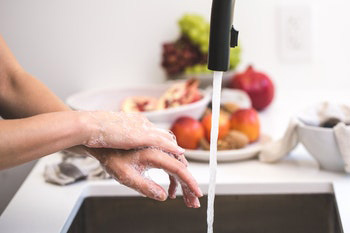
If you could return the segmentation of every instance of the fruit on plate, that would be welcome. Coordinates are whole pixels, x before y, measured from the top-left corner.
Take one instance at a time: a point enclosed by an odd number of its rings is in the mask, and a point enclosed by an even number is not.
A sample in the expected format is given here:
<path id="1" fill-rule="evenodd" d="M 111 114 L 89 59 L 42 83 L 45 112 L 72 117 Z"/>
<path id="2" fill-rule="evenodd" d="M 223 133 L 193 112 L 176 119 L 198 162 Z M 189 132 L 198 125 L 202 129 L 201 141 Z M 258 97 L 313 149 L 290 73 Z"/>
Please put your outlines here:
<path id="1" fill-rule="evenodd" d="M 194 149 L 198 148 L 199 142 L 204 136 L 204 130 L 200 122 L 190 117 L 179 117 L 174 123 L 171 128 L 171 130 L 174 134 L 176 137 L 178 145 L 184 148 L 189 149 Z"/>
<path id="2" fill-rule="evenodd" d="M 245 147 L 249 142 L 249 141 L 248 137 L 244 134 L 236 130 L 231 130 L 223 139 L 219 139 L 217 145 L 218 150 L 225 150 L 240 149 Z M 205 150 L 210 150 L 210 143 L 204 138 L 203 137 L 200 141 L 200 147 Z"/>
<path id="3" fill-rule="evenodd" d="M 248 138 L 250 143 L 251 142 L 257 141 L 260 135 L 260 123 L 258 114 L 255 109 L 251 108 L 249 109 L 242 109 L 238 110 L 232 114 L 230 121 L 231 127 L 232 130 L 236 130 L 241 132 L 245 134 Z"/>
<path id="4" fill-rule="evenodd" d="M 274 85 L 270 78 L 265 74 L 254 69 L 253 66 L 249 66 L 245 72 L 238 73 L 232 77 L 231 84 L 232 88 L 240 89 L 246 92 L 249 96 L 252 102 L 254 108 L 259 111 L 264 109 L 272 102 L 274 95 Z"/>
<path id="5" fill-rule="evenodd" d="M 239 131 L 235 130 L 231 130 L 226 136 L 224 139 L 220 140 L 218 140 L 218 150 L 219 150 L 240 149 L 245 147 L 249 142 L 249 140 L 247 136 Z"/>
<path id="6" fill-rule="evenodd" d="M 240 108 L 236 103 L 230 102 L 226 102 L 228 103 L 225 103 L 221 105 L 221 109 L 225 112 L 229 114 L 231 114 L 238 110 Z"/>
<path id="7" fill-rule="evenodd" d="M 221 139 L 225 137 L 228 133 L 230 129 L 230 124 L 229 117 L 225 114 L 220 114 L 219 123 L 219 128 L 218 139 Z M 205 134 L 205 137 L 208 142 L 210 142 L 211 124 L 212 115 L 211 113 L 207 113 L 203 118 L 201 122 L 203 126 Z"/>
<path id="8" fill-rule="evenodd" d="M 175 84 L 171 87 L 162 95 L 158 101 L 157 109 L 165 109 L 182 105 L 192 103 L 201 99 L 203 97 L 202 96 L 198 89 L 199 81 L 196 79 L 190 79 L 185 82 L 177 83 Z"/>
<path id="9" fill-rule="evenodd" d="M 157 104 L 158 102 L 157 98 L 145 96 L 136 96 L 132 97 L 129 97 L 125 99 L 122 103 L 122 105 L 121 110 L 125 112 L 142 112 L 155 110 L 157 108 Z"/>

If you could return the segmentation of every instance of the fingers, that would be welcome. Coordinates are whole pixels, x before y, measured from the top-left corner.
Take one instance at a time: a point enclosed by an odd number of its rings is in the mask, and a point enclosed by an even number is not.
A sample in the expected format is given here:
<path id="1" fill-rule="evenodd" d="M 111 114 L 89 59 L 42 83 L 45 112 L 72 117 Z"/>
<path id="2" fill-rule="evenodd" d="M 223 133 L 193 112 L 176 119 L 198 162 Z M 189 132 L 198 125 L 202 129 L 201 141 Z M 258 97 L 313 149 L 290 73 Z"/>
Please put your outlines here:
<path id="1" fill-rule="evenodd" d="M 200 207 L 200 203 L 198 197 L 190 190 L 186 184 L 182 183 L 181 185 L 183 193 L 183 198 L 185 203 L 187 207 L 194 208 L 198 208 Z"/>
<path id="2" fill-rule="evenodd" d="M 191 191 L 198 197 L 204 196 L 203 195 L 197 184 L 197 183 L 188 170 L 184 164 L 176 159 L 169 156 L 163 152 L 159 151 L 154 151 L 153 149 L 153 153 L 147 153 L 147 156 L 145 156 L 149 163 L 150 164 L 155 167 L 158 168 L 165 170 L 168 174 L 172 175 L 176 178 L 182 183 L 186 184 Z"/>
<path id="3" fill-rule="evenodd" d="M 184 154 L 185 150 L 179 146 L 177 145 L 176 141 L 171 140 L 167 138 L 157 134 L 150 134 L 145 140 L 143 146 L 148 147 L 153 147 L 163 151 L 168 152 L 174 154 Z"/>
<path id="4" fill-rule="evenodd" d="M 178 183 L 175 177 L 171 175 L 169 175 L 170 184 L 168 190 L 168 192 L 169 198 L 174 199 L 176 198 L 176 194 L 177 188 Z"/>
<path id="5" fill-rule="evenodd" d="M 188 162 L 184 155 L 185 154 L 171 154 L 171 156 L 172 156 L 176 159 L 182 163 L 187 167 L 188 167 Z"/>
<path id="6" fill-rule="evenodd" d="M 160 128 L 155 127 L 154 129 L 153 129 L 155 133 L 160 135 L 161 136 L 165 137 L 167 139 L 176 143 L 177 143 L 176 138 L 176 136 L 171 132 L 173 131 L 167 130 Z"/>

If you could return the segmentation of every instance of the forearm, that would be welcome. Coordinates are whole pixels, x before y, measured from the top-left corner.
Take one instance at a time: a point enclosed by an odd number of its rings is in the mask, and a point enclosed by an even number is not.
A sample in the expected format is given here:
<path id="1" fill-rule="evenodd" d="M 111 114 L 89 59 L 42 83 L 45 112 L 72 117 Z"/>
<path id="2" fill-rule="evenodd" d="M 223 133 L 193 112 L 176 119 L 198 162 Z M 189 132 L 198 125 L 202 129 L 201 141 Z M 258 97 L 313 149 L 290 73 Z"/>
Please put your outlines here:
<path id="1" fill-rule="evenodd" d="M 7 83 L 1 88 L 0 99 L 0 115 L 8 119 L 22 118 L 32 116 L 43 113 L 62 111 L 66 111 L 71 110 L 41 82 L 33 77 L 29 74 L 23 71 L 19 71 L 12 76 L 7 78 Z"/>
<path id="2" fill-rule="evenodd" d="M 55 152 L 67 148 L 83 144 L 88 139 L 89 133 L 89 129 L 88 124 L 85 120 L 84 114 L 80 112 L 70 111 L 65 112 L 58 112 L 43 114 L 27 118 L 15 120 L 6 120 L 0 121 L 0 169 L 2 169 L 20 164 Z"/>
<path id="3" fill-rule="evenodd" d="M 23 118 L 45 113 L 53 112 L 66 111 L 71 110 L 64 103 L 41 82 L 26 72 L 17 61 L 1 36 L 0 37 L 0 116 L 6 119 L 10 119 Z M 52 148 L 49 143 L 43 147 L 34 143 L 37 150 L 35 154 L 33 150 L 29 149 L 28 153 L 16 153 L 23 155 L 19 160 L 15 161 L 15 164 L 30 160 L 30 158 L 37 158 L 39 149 L 44 152 L 49 150 L 46 148 L 51 148 L 50 152 L 56 152 L 51 149 L 64 149 L 67 147 L 62 147 L 64 143 L 57 147 Z M 37 121 L 43 120 L 48 116 L 40 116 L 33 119 L 32 118 L 21 121 L 12 121 L 6 128 L 7 131 L 10 127 L 14 127 L 15 132 L 20 132 L 22 124 L 26 126 L 27 122 L 31 122 L 35 126 Z M 70 149 L 82 154 L 86 154 L 87 152 L 85 147 L 81 146 L 76 146 Z M 0 155 L 4 154 L 5 147 L 0 143 Z M 1 132 L 6 133 L 4 126 L 5 122 L 1 122 Z M 15 152 L 20 151 L 20 147 L 14 144 Z M 24 145 L 29 148 L 29 144 L 21 144 Z M 50 129 L 50 123 L 46 129 Z M 8 136 L 6 141 L 11 140 Z M 12 159 L 16 157 L 13 154 Z M 46 134 L 43 130 L 41 133 Z M 36 155 L 30 156 L 31 153 Z M 16 123 L 16 126 L 11 124 Z M 26 136 L 22 134 L 21 137 Z M 6 158 L 0 158 L 2 160 Z"/>

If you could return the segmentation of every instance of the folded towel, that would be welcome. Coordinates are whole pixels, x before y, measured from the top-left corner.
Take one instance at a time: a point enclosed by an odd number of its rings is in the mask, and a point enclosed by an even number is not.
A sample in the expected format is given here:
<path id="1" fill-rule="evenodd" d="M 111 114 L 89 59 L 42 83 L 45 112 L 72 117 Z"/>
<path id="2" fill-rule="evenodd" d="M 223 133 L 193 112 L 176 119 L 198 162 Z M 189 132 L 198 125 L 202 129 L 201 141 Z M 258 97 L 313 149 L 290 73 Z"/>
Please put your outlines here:
<path id="1" fill-rule="evenodd" d="M 299 142 L 298 136 L 296 131 L 298 123 L 297 119 L 293 118 L 292 118 L 287 129 L 284 134 L 284 136 L 280 139 L 267 144 L 263 147 L 258 156 L 260 161 L 264 162 L 271 163 L 275 162 L 281 159 L 287 155 L 296 147 Z"/>
<path id="2" fill-rule="evenodd" d="M 59 185 L 65 185 L 70 184 L 76 182 L 80 180 L 89 179 L 106 179 L 110 178 L 109 174 L 104 171 L 98 160 L 88 156 L 79 155 L 74 153 L 68 152 L 63 152 L 62 161 L 58 163 L 46 165 L 44 172 L 45 181 L 51 183 Z"/>
<path id="3" fill-rule="evenodd" d="M 350 174 L 350 126 L 345 125 L 343 122 L 350 122 L 350 107 L 344 105 L 340 105 L 327 102 L 323 102 L 305 110 L 299 116 L 292 118 L 282 138 L 276 141 L 270 143 L 264 146 L 259 154 L 259 161 L 271 163 L 279 160 L 288 155 L 299 143 L 297 128 L 303 124 L 315 126 L 319 126 L 321 123 L 330 118 L 338 118 L 341 122 L 336 125 L 333 129 L 334 134 L 345 165 L 344 170 Z"/>

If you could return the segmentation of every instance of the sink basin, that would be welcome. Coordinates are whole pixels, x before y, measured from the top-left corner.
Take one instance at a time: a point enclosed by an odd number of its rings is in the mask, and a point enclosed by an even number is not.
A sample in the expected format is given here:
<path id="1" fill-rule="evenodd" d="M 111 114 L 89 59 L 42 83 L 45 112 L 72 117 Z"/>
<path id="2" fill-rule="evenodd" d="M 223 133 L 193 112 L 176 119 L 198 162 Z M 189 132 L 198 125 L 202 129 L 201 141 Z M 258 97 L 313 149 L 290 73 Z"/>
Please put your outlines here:
<path id="1" fill-rule="evenodd" d="M 214 232 L 223 233 L 295 233 L 338 233 L 342 231 L 334 194 L 322 193 L 324 194 L 258 194 L 248 195 L 244 194 L 226 195 L 217 195 L 215 201 L 215 211 Z M 181 197 L 164 202 L 158 202 L 146 198 L 134 196 L 110 196 L 98 197 L 85 197 L 68 231 L 70 233 L 116 232 L 131 233 L 201 233 L 206 232 L 206 197 L 201 198 L 201 208 L 197 209 L 186 208 Z"/>

